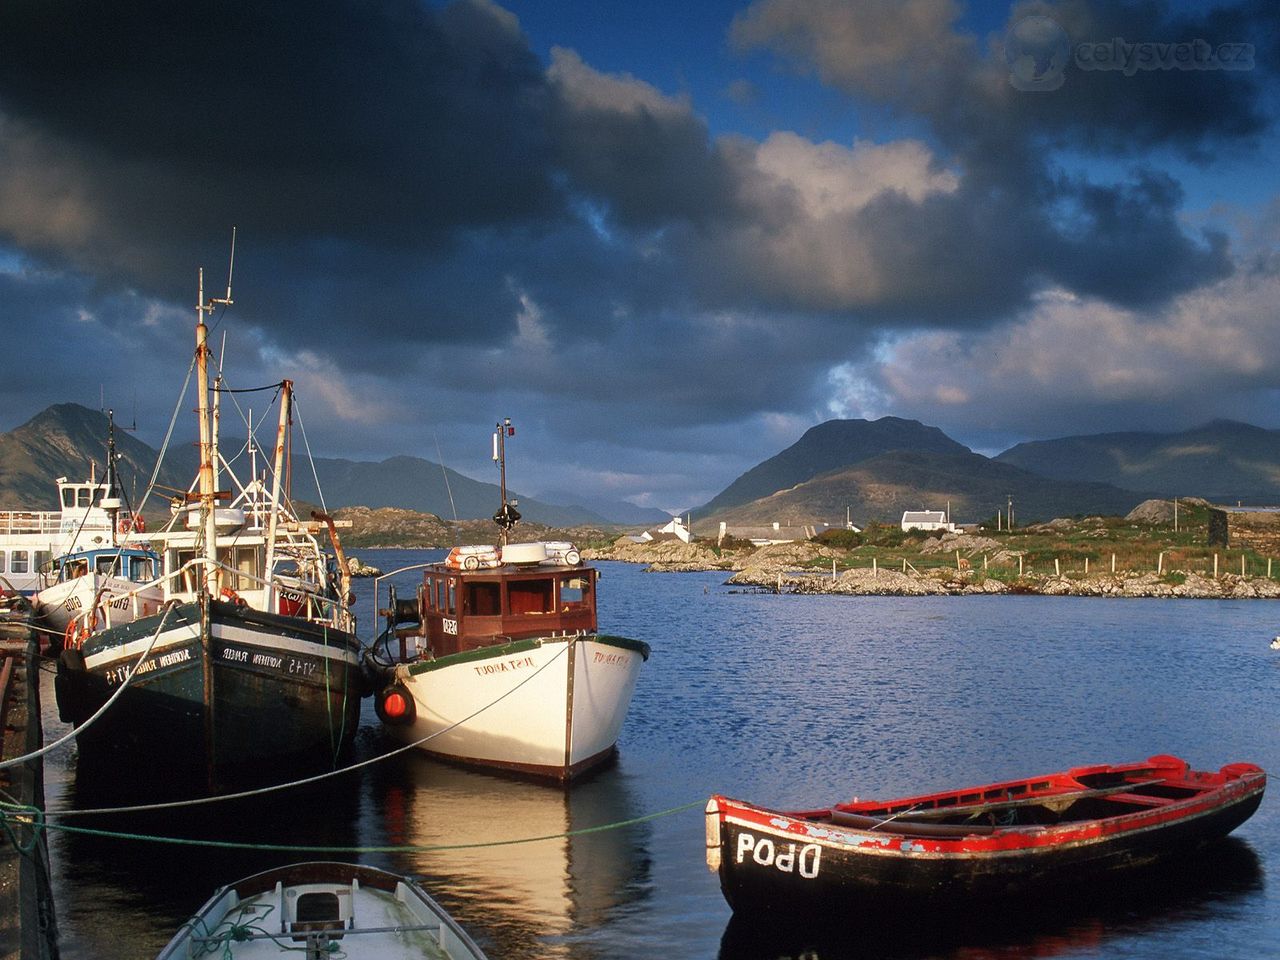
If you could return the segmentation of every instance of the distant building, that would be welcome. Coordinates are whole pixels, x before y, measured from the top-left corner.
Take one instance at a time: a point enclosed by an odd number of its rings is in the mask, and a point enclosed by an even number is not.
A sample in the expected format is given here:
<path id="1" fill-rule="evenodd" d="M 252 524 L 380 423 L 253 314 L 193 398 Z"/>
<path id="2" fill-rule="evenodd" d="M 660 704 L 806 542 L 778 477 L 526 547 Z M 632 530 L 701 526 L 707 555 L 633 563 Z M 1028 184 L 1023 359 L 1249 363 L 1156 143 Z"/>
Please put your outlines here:
<path id="1" fill-rule="evenodd" d="M 940 531 L 954 532 L 956 528 L 954 524 L 950 522 L 946 511 L 904 511 L 900 525 L 903 531 L 917 530 L 922 531 Z"/>
<path id="2" fill-rule="evenodd" d="M 672 536 L 685 543 L 689 543 L 692 538 L 691 531 L 680 517 L 673 517 L 670 522 L 658 530 L 656 538 L 663 538 L 663 535 Z"/>

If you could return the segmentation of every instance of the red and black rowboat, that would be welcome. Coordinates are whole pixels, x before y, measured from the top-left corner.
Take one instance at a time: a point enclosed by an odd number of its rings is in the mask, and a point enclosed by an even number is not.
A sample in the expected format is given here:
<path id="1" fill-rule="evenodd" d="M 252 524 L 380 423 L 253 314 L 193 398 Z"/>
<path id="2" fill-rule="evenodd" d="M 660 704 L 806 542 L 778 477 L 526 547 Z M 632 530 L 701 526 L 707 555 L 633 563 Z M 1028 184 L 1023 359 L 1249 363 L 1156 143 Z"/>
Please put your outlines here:
<path id="1" fill-rule="evenodd" d="M 1139 763 L 1079 767 L 1061 773 L 887 801 L 854 801 L 816 810 L 782 812 L 715 795 L 706 807 L 707 861 L 733 910 L 795 915 L 869 906 L 929 902 L 941 904 L 1007 899 L 1122 877 L 1133 869 L 1183 854 L 1201 842 L 1225 836 L 1252 815 L 1261 801 L 1267 779 L 1263 770 L 1249 763 L 1232 763 L 1215 772 L 1195 772 L 1180 758 L 1160 755 Z"/>

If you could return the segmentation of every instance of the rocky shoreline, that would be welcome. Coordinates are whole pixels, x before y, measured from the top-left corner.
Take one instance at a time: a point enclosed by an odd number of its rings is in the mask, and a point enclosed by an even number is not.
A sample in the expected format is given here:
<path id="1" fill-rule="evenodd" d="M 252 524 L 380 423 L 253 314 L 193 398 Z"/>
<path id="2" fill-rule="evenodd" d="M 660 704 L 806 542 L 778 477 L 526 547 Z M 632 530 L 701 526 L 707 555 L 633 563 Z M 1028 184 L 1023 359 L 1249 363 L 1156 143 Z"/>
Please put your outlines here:
<path id="1" fill-rule="evenodd" d="M 650 544 L 619 543 L 605 550 L 586 551 L 590 559 L 643 563 L 650 572 L 724 571 L 732 573 L 725 585 L 780 593 L 873 596 L 931 596 L 1022 595 L 1151 598 L 1226 599 L 1280 599 L 1280 580 L 1225 574 L 1215 577 L 1193 571 L 1169 570 L 1163 574 L 1124 572 L 1077 576 L 1029 575 L 1004 579 L 976 570 L 931 569 L 904 573 L 894 569 L 861 567 L 836 572 L 798 569 L 820 563 L 841 562 L 844 553 L 811 543 L 782 544 L 745 552 L 717 552 L 705 545 L 662 542 Z"/>

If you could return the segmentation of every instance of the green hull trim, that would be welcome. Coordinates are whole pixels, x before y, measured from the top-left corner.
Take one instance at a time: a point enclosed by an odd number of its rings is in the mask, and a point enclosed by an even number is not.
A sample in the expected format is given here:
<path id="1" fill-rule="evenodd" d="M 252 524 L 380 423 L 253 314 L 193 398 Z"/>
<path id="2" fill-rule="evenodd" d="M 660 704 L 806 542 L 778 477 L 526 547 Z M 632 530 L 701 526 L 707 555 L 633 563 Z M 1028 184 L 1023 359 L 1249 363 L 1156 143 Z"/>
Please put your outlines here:
<path id="1" fill-rule="evenodd" d="M 413 676 L 453 666 L 492 659 L 500 659 L 538 648 L 549 642 L 561 642 L 571 639 L 590 639 L 595 642 L 639 653 L 647 661 L 651 650 L 647 643 L 629 638 L 617 636 L 587 634 L 580 636 L 557 637 L 553 636 L 518 640 L 507 643 L 465 651 L 431 660 L 412 663 L 407 666 L 408 675 Z"/>

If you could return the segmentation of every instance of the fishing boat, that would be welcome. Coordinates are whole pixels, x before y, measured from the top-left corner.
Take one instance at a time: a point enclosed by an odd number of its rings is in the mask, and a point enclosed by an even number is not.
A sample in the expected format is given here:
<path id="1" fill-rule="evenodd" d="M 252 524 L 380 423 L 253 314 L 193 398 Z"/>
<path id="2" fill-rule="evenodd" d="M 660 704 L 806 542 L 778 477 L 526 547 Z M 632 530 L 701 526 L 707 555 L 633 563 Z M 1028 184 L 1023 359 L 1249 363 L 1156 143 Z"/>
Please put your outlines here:
<path id="1" fill-rule="evenodd" d="M 35 594 L 34 606 L 45 626 L 57 633 L 65 631 L 64 645 L 74 644 L 72 621 L 87 611 L 88 618 L 81 618 L 83 629 L 109 616 L 113 622 L 122 623 L 157 612 L 163 600 L 163 591 L 158 581 L 159 558 L 142 539 L 146 528 L 141 516 L 123 508 L 115 465 L 117 460 L 112 412 L 108 411 L 107 459 L 104 485 L 90 484 L 87 511 L 105 514 L 106 528 L 91 547 L 78 549 L 54 557 L 41 565 L 41 589 Z"/>
<path id="2" fill-rule="evenodd" d="M 715 795 L 706 806 L 707 867 L 718 874 L 723 894 L 736 913 L 807 915 L 874 906 L 929 905 L 946 906 L 1029 896 L 1119 881 L 1136 868 L 1193 853 L 1198 843 L 1224 836 L 1254 814 L 1265 790 L 1266 773 L 1250 763 L 1232 763 L 1215 772 L 1194 771 L 1178 757 L 1159 755 L 1137 763 L 1085 766 L 1054 774 L 886 801 L 858 800 L 813 810 L 782 812 Z"/>
<path id="3" fill-rule="evenodd" d="M 443 759 L 566 782 L 611 759 L 649 646 L 642 641 L 599 633 L 597 619 L 598 570 L 583 563 L 580 552 L 566 541 L 509 543 L 507 534 L 521 518 L 505 492 L 505 440 L 515 429 L 505 419 L 494 436 L 494 459 L 500 464 L 502 505 L 493 518 L 500 528 L 499 543 L 455 548 L 442 563 L 426 564 L 415 599 L 399 601 L 391 594 L 386 628 L 365 657 L 378 689 L 375 704 L 380 719 L 397 737 Z"/>
<path id="4" fill-rule="evenodd" d="M 268 870 L 217 890 L 161 951 L 156 960 L 188 960 L 195 957 L 235 956 L 238 960 L 299 955 L 307 960 L 324 960 L 336 956 L 357 960 L 364 958 L 428 958 L 432 960 L 485 960 L 485 953 L 431 896 L 409 879 L 367 866 L 330 862 L 309 862 Z"/>
<path id="5" fill-rule="evenodd" d="M 248 483 L 242 483 L 220 457 L 217 434 L 219 389 L 209 390 L 206 314 L 231 299 L 205 299 L 201 272 L 196 340 L 201 466 L 192 490 L 172 501 L 170 522 L 148 536 L 162 560 L 160 609 L 150 615 L 116 618 L 115 604 L 78 613 L 66 628 L 71 641 L 60 655 L 55 687 L 61 718 L 77 726 L 80 762 L 162 776 L 192 770 L 211 791 L 248 776 L 256 780 L 289 769 L 313 773 L 336 766 L 355 736 L 363 687 L 348 577 L 332 519 L 300 521 L 282 491 L 283 457 L 291 415 L 292 386 L 288 379 L 277 385 L 280 408 L 270 489 L 260 471 L 250 429 Z M 332 569 L 314 534 L 327 528 L 339 557 Z M 153 583 L 117 594 L 121 603 L 135 603 Z M 236 490 L 218 489 L 225 480 Z"/>
<path id="6" fill-rule="evenodd" d="M 17 591 L 31 597 L 49 584 L 47 574 L 54 559 L 69 554 L 123 544 L 133 547 L 145 546 L 145 524 L 141 516 L 122 509 L 118 491 L 112 482 L 96 479 L 96 465 L 91 464 L 88 479 L 73 482 L 62 476 L 56 480 L 58 510 L 0 510 L 0 572 Z"/>

